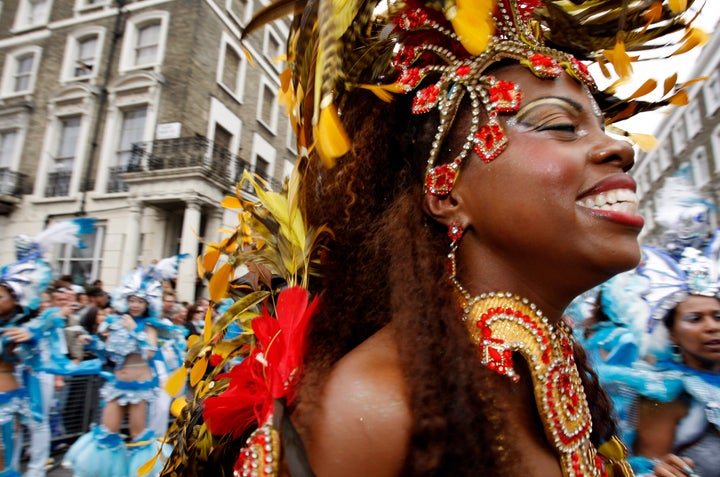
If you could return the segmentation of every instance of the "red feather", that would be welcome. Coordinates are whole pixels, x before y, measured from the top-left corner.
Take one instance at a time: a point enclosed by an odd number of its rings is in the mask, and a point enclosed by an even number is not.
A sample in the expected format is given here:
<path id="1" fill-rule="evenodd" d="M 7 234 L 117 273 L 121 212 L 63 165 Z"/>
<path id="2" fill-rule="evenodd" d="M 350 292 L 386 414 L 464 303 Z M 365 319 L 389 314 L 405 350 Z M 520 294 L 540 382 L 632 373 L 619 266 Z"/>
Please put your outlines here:
<path id="1" fill-rule="evenodd" d="M 222 394 L 207 399 L 203 415 L 212 434 L 221 434 L 232 432 L 236 435 L 241 434 L 253 424 L 265 422 L 273 410 L 273 400 L 285 397 L 289 404 L 294 400 L 301 373 L 300 369 L 306 348 L 306 340 L 312 316 L 320 301 L 316 298 L 308 305 L 309 297 L 307 291 L 301 287 L 292 287 L 281 292 L 278 297 L 276 308 L 277 318 L 270 316 L 266 304 L 262 314 L 252 320 L 252 327 L 257 340 L 257 346 L 250 355 L 228 373 L 217 377 L 225 377 L 231 379 L 228 387 Z"/>

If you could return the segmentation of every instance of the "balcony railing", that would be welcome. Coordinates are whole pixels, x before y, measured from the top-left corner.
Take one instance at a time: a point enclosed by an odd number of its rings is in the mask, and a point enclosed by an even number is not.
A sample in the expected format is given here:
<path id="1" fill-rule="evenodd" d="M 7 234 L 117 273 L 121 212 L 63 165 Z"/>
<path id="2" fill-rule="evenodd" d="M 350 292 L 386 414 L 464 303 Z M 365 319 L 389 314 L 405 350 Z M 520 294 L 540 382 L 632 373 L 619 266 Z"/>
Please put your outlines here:
<path id="1" fill-rule="evenodd" d="M 72 171 L 58 171 L 49 173 L 45 190 L 45 197 L 61 197 L 69 195 L 70 183 L 72 175 Z"/>
<path id="2" fill-rule="evenodd" d="M 106 188 L 107 193 L 128 192 L 128 185 L 120 178 L 120 174 L 128 172 L 129 168 L 128 166 L 118 166 L 114 167 L 109 167 L 109 176 Z"/>
<path id="3" fill-rule="evenodd" d="M 8 168 L 0 168 L 0 195 L 16 196 L 17 197 L 27 192 L 25 189 L 25 185 L 27 180 L 27 176 L 19 172 L 13 171 Z"/>
<path id="4" fill-rule="evenodd" d="M 251 164 L 241 159 L 226 148 L 221 147 L 202 136 L 158 140 L 150 142 L 134 144 L 127 172 L 156 171 L 166 171 L 187 168 L 197 167 L 206 175 L 214 178 L 231 187 L 237 183 L 245 170 L 253 171 Z M 270 182 L 279 189 L 280 185 L 273 178 L 263 177 Z"/>

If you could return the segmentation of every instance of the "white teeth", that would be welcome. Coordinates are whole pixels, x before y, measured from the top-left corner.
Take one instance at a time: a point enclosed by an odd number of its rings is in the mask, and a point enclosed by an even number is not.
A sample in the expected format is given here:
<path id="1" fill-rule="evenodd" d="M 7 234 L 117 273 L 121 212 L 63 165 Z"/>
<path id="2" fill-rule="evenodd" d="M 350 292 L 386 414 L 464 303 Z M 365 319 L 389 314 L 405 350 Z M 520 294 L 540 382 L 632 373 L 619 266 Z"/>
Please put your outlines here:
<path id="1" fill-rule="evenodd" d="M 638 200 L 636 193 L 629 189 L 615 189 L 577 200 L 576 204 L 586 208 L 602 210 L 608 210 L 632 214 L 637 214 Z"/>

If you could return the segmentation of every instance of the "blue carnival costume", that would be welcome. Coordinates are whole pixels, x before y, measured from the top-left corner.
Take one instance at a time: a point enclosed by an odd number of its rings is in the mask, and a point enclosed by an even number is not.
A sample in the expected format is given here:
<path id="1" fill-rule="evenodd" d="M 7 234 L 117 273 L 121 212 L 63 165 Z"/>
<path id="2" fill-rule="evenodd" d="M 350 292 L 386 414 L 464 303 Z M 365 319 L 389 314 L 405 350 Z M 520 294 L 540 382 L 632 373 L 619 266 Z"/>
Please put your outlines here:
<path id="1" fill-rule="evenodd" d="M 667 404 L 680 399 L 688 405 L 688 414 L 677 424 L 671 452 L 694 459 L 696 474 L 705 477 L 720 477 L 720 375 L 693 369 L 673 361 L 667 328 L 658 324 L 690 294 L 717 297 L 720 283 L 717 274 L 720 245 L 720 234 L 712 234 L 709 219 L 709 203 L 697 194 L 682 176 L 670 177 L 660 194 L 664 204 L 655 221 L 666 229 L 662 239 L 662 249 L 642 246 L 643 259 L 637 269 L 619 275 L 593 290 L 591 294 L 579 297 L 567 311 L 579 323 L 576 333 L 586 348 L 603 387 L 609 394 L 616 408 L 622 439 L 631 449 L 636 441 L 637 411 L 640 398 Z M 656 461 L 636 454 L 628 459 L 638 476 L 652 475 Z M 586 319 L 590 316 L 598 318 L 595 322 Z"/>
<path id="2" fill-rule="evenodd" d="M 161 305 L 162 289 L 160 281 L 166 278 L 166 272 L 161 265 L 169 259 L 165 259 L 156 266 L 146 269 L 140 267 L 124 278 L 122 286 L 114 290 L 112 296 L 113 308 L 122 312 L 128 310 L 127 298 L 134 296 L 147 301 L 147 314 L 142 317 L 132 317 L 135 323 L 134 329 L 128 329 L 123 322 L 125 316 L 121 314 L 110 315 L 98 328 L 98 333 L 91 346 L 98 355 L 114 365 L 114 371 L 123 368 L 130 355 L 140 356 L 147 364 L 152 374 L 151 379 L 140 381 L 126 381 L 117 379 L 114 373 L 102 372 L 106 382 L 99 392 L 104 403 L 115 402 L 122 406 L 144 402 L 148 403 L 148 410 L 160 391 L 158 378 L 154 361 L 159 358 L 158 347 L 148 339 L 147 328 L 153 328 L 159 336 L 165 336 L 173 326 L 164 323 L 157 318 Z M 64 457 L 63 465 L 72 468 L 76 477 L 135 477 L 139 468 L 159 454 L 168 452 L 158 441 L 159 436 L 151 429 L 147 428 L 128 443 L 121 434 L 114 432 L 102 425 L 98 425 L 77 440 Z M 151 476 L 159 474 L 163 464 L 163 459 L 157 459 L 153 468 L 147 475 Z M 107 336 L 103 341 L 99 336 Z M 170 259 L 179 260 L 179 256 Z"/>
<path id="3" fill-rule="evenodd" d="M 15 343 L 3 336 L 0 342 L 0 359 L 15 366 L 23 366 L 22 371 L 24 386 L 10 391 L 0 393 L 0 428 L 2 432 L 2 445 L 5 468 L 0 470 L 0 476 L 19 476 L 19 459 L 22 442 L 22 434 L 19 430 L 18 420 L 22 420 L 34 425 L 43 421 L 43 405 L 39 382 L 27 368 L 27 364 L 37 353 L 34 345 L 38 343 L 33 333 L 29 341 L 22 343 Z M 0 329 L 0 334 L 10 328 L 18 327 L 27 328 L 23 323 L 40 304 L 40 294 L 50 282 L 52 275 L 51 267 L 42 259 L 40 254 L 24 253 L 20 247 L 17 251 L 18 261 L 0 268 L 0 286 L 4 287 L 15 299 L 16 305 L 9 319 L 5 321 Z M 43 461 L 43 470 L 48 456 L 44 454 Z M 31 455 L 31 464 L 34 462 Z"/>

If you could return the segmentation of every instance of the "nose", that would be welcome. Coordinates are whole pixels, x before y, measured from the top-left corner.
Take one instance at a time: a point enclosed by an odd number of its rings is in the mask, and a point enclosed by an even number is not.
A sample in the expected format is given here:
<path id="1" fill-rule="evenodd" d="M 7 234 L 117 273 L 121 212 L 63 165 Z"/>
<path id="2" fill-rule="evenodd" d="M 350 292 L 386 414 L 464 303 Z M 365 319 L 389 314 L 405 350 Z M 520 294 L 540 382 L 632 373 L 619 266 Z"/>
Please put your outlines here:
<path id="1" fill-rule="evenodd" d="M 589 158 L 592 162 L 599 163 L 610 163 L 617 164 L 626 173 L 633 167 L 635 154 L 633 147 L 628 141 L 614 138 L 603 132 L 596 143 L 592 147 L 589 154 Z"/>

